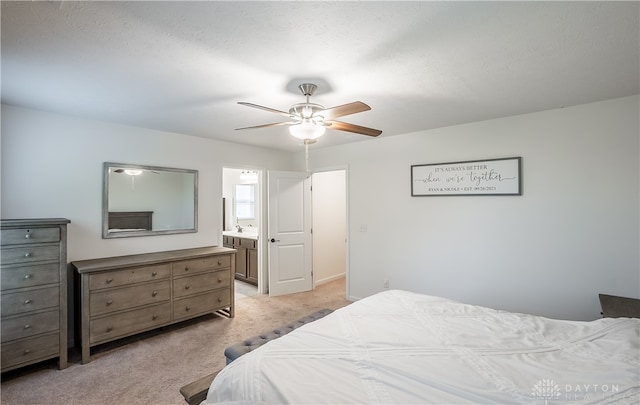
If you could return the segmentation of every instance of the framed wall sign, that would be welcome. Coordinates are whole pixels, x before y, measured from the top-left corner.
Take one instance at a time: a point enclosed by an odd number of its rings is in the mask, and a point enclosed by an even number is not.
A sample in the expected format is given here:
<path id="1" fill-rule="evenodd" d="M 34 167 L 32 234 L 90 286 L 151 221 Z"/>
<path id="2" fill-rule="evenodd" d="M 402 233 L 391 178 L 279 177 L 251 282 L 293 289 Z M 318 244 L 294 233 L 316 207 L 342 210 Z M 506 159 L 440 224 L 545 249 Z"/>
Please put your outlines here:
<path id="1" fill-rule="evenodd" d="M 521 157 L 506 158 L 431 164 L 411 165 L 411 196 L 445 196 L 468 195 L 522 195 L 522 186 L 520 174 L 521 168 Z"/>

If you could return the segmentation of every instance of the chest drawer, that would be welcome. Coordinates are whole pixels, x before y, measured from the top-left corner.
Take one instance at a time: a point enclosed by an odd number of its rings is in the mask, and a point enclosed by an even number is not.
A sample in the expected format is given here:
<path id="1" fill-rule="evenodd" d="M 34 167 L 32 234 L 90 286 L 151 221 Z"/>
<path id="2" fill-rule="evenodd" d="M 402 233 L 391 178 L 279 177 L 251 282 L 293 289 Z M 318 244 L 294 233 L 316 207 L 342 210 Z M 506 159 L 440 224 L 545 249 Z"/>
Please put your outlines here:
<path id="1" fill-rule="evenodd" d="M 55 356 L 59 354 L 60 337 L 58 333 L 43 335 L 6 344 L 2 344 L 1 351 L 1 359 L 3 370 L 17 365 L 31 362 L 38 359 L 42 359 Z"/>
<path id="2" fill-rule="evenodd" d="M 187 275 L 200 272 L 225 268 L 230 266 L 230 255 L 223 255 L 225 256 L 210 257 L 180 261 L 175 262 L 172 264 L 173 276 Z"/>
<path id="3" fill-rule="evenodd" d="M 229 307 L 231 300 L 231 295 L 230 290 L 226 289 L 227 290 L 219 290 L 186 298 L 181 299 L 174 301 L 173 312 L 174 319 L 184 319 L 194 317 L 195 315 L 202 314 L 214 311 L 220 308 Z"/>
<path id="4" fill-rule="evenodd" d="M 92 293 L 90 299 L 90 312 L 92 317 L 98 315 L 104 314 L 120 310 L 163 301 L 171 299 L 171 284 L 169 280 L 150 283 L 123 288 L 111 289 Z"/>
<path id="5" fill-rule="evenodd" d="M 7 267 L 0 269 L 0 276 L 1 288 L 3 291 L 12 289 L 30 287 L 39 285 L 59 283 L 60 273 L 60 268 L 58 263 L 51 263 L 49 264 L 24 266 L 16 267 Z"/>
<path id="6" fill-rule="evenodd" d="M 60 249 L 58 245 L 39 245 L 37 246 L 32 246 L 9 248 L 2 248 L 1 253 L 1 264 L 10 264 L 27 263 L 39 261 L 59 260 Z"/>
<path id="7" fill-rule="evenodd" d="M 92 344 L 113 339 L 120 336 L 124 336 L 149 329 L 156 328 L 171 321 L 171 306 L 170 302 L 160 304 L 130 311 L 120 313 L 96 319 L 90 321 L 90 341 Z"/>
<path id="8" fill-rule="evenodd" d="M 31 228 L 9 229 L 3 229 L 0 235 L 1 245 L 9 245 L 24 244 L 41 243 L 56 242 L 60 241 L 60 230 L 57 228 Z"/>
<path id="9" fill-rule="evenodd" d="M 32 311 L 60 306 L 59 299 L 59 286 L 52 286 L 54 287 L 32 289 L 34 290 L 7 293 L 3 293 L 1 299 L 0 306 L 1 314 L 3 318 L 10 315 L 14 315 L 27 312 Z"/>
<path id="10" fill-rule="evenodd" d="M 2 320 L 1 327 L 1 339 L 3 343 L 9 341 L 23 338 L 43 333 L 56 331 L 59 330 L 59 309 L 33 314 L 26 315 Z"/>
<path id="11" fill-rule="evenodd" d="M 90 290 L 94 290 L 125 285 L 142 282 L 164 279 L 170 277 L 171 273 L 171 268 L 170 264 L 161 264 L 159 265 L 145 266 L 122 270 L 89 275 L 89 284 Z"/>
<path id="12" fill-rule="evenodd" d="M 224 287 L 230 285 L 230 272 L 227 270 L 221 271 L 194 275 L 189 277 L 185 277 L 173 280 L 173 285 L 174 297 L 178 298 Z"/>

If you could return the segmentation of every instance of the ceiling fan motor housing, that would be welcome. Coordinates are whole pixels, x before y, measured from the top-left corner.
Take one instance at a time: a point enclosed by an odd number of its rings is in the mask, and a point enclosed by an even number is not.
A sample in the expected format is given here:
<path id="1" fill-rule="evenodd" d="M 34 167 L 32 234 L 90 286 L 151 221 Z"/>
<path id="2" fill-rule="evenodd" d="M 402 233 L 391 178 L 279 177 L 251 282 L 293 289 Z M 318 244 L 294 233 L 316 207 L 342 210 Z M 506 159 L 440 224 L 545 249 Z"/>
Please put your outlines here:
<path id="1" fill-rule="evenodd" d="M 291 107 L 289 111 L 290 113 L 302 118 L 305 119 L 317 117 L 321 119 L 323 118 L 315 114 L 325 109 L 324 106 L 318 104 L 312 103 L 300 103 L 295 105 Z"/>
<path id="2" fill-rule="evenodd" d="M 304 96 L 309 96 L 313 95 L 317 88 L 318 87 L 314 84 L 310 83 L 303 83 L 298 86 L 298 87 Z"/>

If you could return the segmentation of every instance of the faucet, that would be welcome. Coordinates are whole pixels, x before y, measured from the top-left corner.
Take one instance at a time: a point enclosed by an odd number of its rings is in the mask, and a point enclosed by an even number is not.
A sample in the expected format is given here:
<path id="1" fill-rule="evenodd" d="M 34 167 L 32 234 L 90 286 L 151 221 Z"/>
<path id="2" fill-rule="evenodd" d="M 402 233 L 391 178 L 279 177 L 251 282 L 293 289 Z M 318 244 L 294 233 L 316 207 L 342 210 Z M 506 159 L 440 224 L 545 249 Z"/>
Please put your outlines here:
<path id="1" fill-rule="evenodd" d="M 240 225 L 236 225 L 236 228 L 238 233 L 242 233 L 242 227 Z"/>

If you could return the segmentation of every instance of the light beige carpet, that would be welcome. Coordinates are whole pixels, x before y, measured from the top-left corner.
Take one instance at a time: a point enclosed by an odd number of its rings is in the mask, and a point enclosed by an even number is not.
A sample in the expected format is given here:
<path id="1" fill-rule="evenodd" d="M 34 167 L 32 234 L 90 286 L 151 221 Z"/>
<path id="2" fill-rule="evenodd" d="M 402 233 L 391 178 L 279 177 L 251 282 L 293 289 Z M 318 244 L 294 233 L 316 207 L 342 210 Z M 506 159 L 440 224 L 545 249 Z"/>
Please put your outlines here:
<path id="1" fill-rule="evenodd" d="M 36 368 L 4 376 L 1 385 L 1 401 L 3 405 L 50 404 L 126 405 L 131 404 L 160 405 L 165 404 L 186 405 L 179 391 L 180 387 L 223 367 L 225 363 L 223 352 L 225 348 L 246 338 L 282 325 L 323 308 L 337 309 L 350 303 L 346 300 L 345 280 L 343 278 L 318 286 L 314 291 L 272 298 L 264 295 L 249 296 L 236 300 L 236 315 L 234 319 L 212 316 L 175 327 L 168 327 L 164 331 L 145 334 L 143 339 L 132 339 L 102 346 L 92 351 L 92 362 L 80 365 L 78 355 L 71 356 L 72 363 L 66 370 L 57 370 L 52 362 Z"/>

